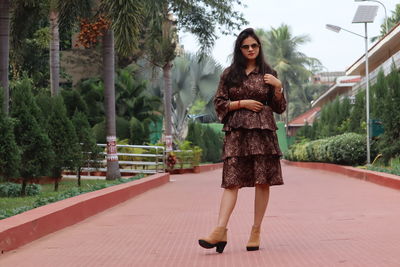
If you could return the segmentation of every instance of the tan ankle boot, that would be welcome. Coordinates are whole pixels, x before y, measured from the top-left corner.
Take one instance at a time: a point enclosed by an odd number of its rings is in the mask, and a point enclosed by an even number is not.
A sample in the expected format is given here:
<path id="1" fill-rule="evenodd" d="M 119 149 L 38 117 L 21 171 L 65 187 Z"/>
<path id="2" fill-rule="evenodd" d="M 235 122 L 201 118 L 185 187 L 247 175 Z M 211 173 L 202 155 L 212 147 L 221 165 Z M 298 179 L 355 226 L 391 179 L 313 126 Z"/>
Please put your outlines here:
<path id="1" fill-rule="evenodd" d="M 255 227 L 253 226 L 252 228 L 250 237 L 246 247 L 247 249 L 247 251 L 252 251 L 259 250 L 260 238 L 260 227 Z"/>
<path id="2" fill-rule="evenodd" d="M 219 253 L 222 253 L 227 243 L 227 229 L 223 227 L 216 227 L 212 233 L 207 237 L 205 238 L 199 239 L 199 245 L 203 247 L 204 248 L 210 249 L 216 247 L 216 251 Z"/>

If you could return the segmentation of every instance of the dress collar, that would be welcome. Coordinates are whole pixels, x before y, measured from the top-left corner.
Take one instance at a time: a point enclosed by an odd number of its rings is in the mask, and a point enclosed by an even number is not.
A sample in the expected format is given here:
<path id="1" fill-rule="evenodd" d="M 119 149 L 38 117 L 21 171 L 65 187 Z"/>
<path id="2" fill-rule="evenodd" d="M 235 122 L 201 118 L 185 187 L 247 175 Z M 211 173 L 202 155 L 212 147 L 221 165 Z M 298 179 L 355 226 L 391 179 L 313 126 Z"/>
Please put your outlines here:
<path id="1" fill-rule="evenodd" d="M 256 68 L 251 71 L 247 76 L 250 76 L 250 74 L 259 74 L 259 68 L 257 65 Z"/>

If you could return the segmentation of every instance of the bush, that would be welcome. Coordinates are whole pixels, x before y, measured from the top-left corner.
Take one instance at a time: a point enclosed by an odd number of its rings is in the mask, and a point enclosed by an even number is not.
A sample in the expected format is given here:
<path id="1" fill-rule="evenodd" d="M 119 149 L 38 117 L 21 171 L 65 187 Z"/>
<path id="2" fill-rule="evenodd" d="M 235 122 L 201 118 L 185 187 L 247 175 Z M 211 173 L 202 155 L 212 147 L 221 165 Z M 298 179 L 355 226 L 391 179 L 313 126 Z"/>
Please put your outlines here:
<path id="1" fill-rule="evenodd" d="M 47 132 L 52 144 L 52 148 L 56 155 L 52 169 L 52 177 L 56 179 L 61 178 L 63 169 L 74 169 L 77 167 L 81 151 L 75 129 L 72 122 L 68 117 L 64 102 L 62 96 L 56 96 L 51 99 L 52 104 L 51 115 L 48 119 L 47 126 L 48 124 Z M 57 190 L 57 181 L 55 184 L 55 190 Z"/>
<path id="2" fill-rule="evenodd" d="M 366 159 L 366 138 L 362 135 L 357 134 L 353 133 L 349 133 L 337 136 L 332 138 L 327 149 L 328 155 L 329 162 L 346 165 L 350 165 L 363 164 Z"/>
<path id="3" fill-rule="evenodd" d="M 106 131 L 105 126 L 106 128 L 105 121 L 101 121 L 103 122 L 97 123 L 97 124 L 93 126 L 92 130 L 97 143 L 102 143 L 102 144 L 106 143 Z"/>
<path id="4" fill-rule="evenodd" d="M 215 130 L 210 126 L 206 124 L 202 124 L 194 122 L 189 123 L 189 129 L 187 139 L 189 141 L 194 145 L 200 147 L 202 150 L 202 162 L 217 162 L 221 161 L 221 157 L 223 142 L 223 137 L 224 137 L 223 133 L 218 130 Z"/>
<path id="5" fill-rule="evenodd" d="M 10 113 L 15 120 L 15 124 L 14 131 L 16 142 L 21 150 L 21 162 L 23 162 L 19 169 L 20 175 L 24 178 L 23 182 L 23 186 L 21 194 L 25 195 L 25 185 L 30 179 L 47 175 L 53 166 L 55 156 L 50 139 L 40 123 L 40 121 L 44 121 L 41 111 L 35 102 L 32 93 L 32 83 L 29 79 L 25 78 L 16 83 L 13 89 L 11 111 Z"/>
<path id="6" fill-rule="evenodd" d="M 8 183 L 4 183 L 0 184 L 0 197 L 16 197 L 20 196 L 21 190 L 21 185 L 14 183 L 6 182 Z"/>
<path id="7" fill-rule="evenodd" d="M 4 176 L 5 178 L 14 177 L 18 176 L 18 170 L 20 165 L 21 159 L 21 152 L 16 143 L 14 133 L 14 128 L 12 119 L 3 116 L 0 111 L 0 176 Z"/>
<path id="8" fill-rule="evenodd" d="M 12 183 L 10 182 L 6 182 L 8 183 L 4 183 L 0 184 L 0 197 L 20 197 L 22 188 L 21 184 Z M 29 196 L 34 196 L 39 194 L 41 190 L 41 186 L 37 184 L 28 184 L 26 187 L 26 195 Z"/>
<path id="9" fill-rule="evenodd" d="M 129 127 L 130 143 L 132 144 L 136 144 L 141 145 L 148 141 L 148 134 L 146 131 L 145 125 L 136 118 L 134 117 L 132 117 L 129 123 Z"/>
<path id="10" fill-rule="evenodd" d="M 38 195 L 41 191 L 41 185 L 37 184 L 29 184 L 28 186 L 27 184 L 26 191 L 26 195 L 29 196 L 33 196 Z"/>
<path id="11" fill-rule="evenodd" d="M 178 146 L 181 151 L 182 152 L 176 153 L 176 157 L 178 161 L 179 164 L 180 162 L 180 168 L 183 168 L 183 164 L 186 163 L 190 163 L 192 167 L 200 165 L 202 153 L 202 149 L 198 146 L 195 146 L 189 141 L 186 140 L 181 143 L 178 144 Z"/>
<path id="12" fill-rule="evenodd" d="M 300 143 L 292 145 L 288 151 L 284 155 L 286 159 L 293 161 L 303 161 L 324 162 L 347 165 L 355 165 L 364 164 L 366 157 L 366 139 L 363 135 L 352 133 L 346 133 L 344 134 L 309 142 Z"/>

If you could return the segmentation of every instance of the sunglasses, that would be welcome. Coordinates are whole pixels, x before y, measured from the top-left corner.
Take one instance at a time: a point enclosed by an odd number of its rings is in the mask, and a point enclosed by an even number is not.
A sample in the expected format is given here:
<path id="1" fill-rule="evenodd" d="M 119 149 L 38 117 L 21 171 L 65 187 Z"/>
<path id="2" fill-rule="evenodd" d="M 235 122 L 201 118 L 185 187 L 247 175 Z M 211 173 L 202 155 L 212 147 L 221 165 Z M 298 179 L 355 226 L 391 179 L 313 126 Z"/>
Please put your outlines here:
<path id="1" fill-rule="evenodd" d="M 251 46 L 252 50 L 253 49 L 259 48 L 261 46 L 257 43 L 254 43 L 250 45 L 243 45 L 242 44 L 241 49 L 249 50 Z"/>

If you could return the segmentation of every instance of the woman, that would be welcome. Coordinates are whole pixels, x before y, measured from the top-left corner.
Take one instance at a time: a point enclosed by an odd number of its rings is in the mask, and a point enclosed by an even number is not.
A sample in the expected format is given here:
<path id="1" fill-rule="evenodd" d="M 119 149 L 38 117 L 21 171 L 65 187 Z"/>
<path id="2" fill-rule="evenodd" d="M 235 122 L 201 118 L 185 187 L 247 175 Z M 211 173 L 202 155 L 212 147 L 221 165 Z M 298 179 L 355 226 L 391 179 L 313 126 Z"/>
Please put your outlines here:
<path id="1" fill-rule="evenodd" d="M 246 248 L 250 251 L 259 249 L 260 239 L 260 229 L 268 202 L 270 186 L 283 184 L 280 162 L 281 152 L 279 148 L 276 132 L 277 128 L 273 116 L 273 111 L 280 114 L 285 111 L 286 105 L 281 82 L 277 77 L 276 72 L 265 62 L 260 41 L 253 29 L 249 28 L 244 30 L 239 34 L 235 43 L 233 62 L 223 73 L 214 99 L 214 103 L 218 117 L 224 125 L 223 130 L 225 134 L 223 150 L 223 167 L 222 188 L 225 189 L 222 196 L 218 221 L 218 225 L 208 237 L 199 240 L 200 247 L 209 248 L 216 247 L 217 252 L 222 253 L 227 243 L 227 224 L 236 202 L 239 187 L 255 187 L 254 221 Z"/>

